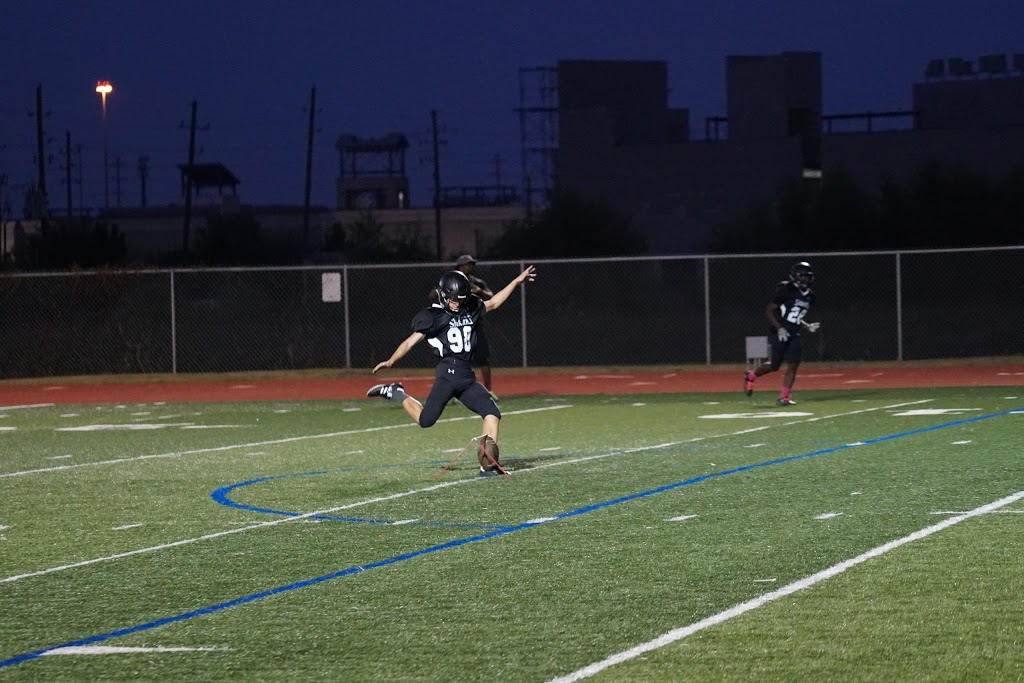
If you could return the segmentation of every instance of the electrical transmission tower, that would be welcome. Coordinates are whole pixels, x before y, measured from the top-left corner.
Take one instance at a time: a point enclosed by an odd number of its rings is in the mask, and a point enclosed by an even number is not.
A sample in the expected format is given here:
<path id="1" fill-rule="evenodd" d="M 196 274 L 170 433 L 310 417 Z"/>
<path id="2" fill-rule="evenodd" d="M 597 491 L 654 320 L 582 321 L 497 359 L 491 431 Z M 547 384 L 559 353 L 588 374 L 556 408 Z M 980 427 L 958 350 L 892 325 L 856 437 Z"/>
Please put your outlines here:
<path id="1" fill-rule="evenodd" d="M 519 107 L 515 108 L 519 115 L 520 129 L 522 176 L 523 195 L 529 208 L 537 197 L 543 203 L 547 203 L 554 182 L 555 160 L 558 148 L 558 100 L 557 67 L 522 67 L 519 71 Z"/>

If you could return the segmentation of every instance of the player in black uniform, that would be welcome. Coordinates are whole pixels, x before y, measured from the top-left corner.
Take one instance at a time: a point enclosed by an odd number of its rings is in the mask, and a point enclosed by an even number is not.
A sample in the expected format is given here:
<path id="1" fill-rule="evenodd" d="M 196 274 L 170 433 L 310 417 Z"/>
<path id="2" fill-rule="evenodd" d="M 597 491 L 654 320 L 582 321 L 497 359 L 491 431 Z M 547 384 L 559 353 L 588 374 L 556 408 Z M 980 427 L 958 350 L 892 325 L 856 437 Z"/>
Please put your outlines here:
<path id="1" fill-rule="evenodd" d="M 437 352 L 439 359 L 435 373 L 435 381 L 424 404 L 405 393 L 401 383 L 377 384 L 366 395 L 399 402 L 416 423 L 425 428 L 433 426 L 450 400 L 456 397 L 470 410 L 483 418 L 483 444 L 489 439 L 494 445 L 494 468 L 485 468 L 481 459 L 481 474 L 501 473 L 497 463 L 498 430 L 501 413 L 487 389 L 477 381 L 472 366 L 474 347 L 477 338 L 476 329 L 483 315 L 500 307 L 520 284 L 535 279 L 535 268 L 530 266 L 486 302 L 470 293 L 470 283 L 464 273 L 453 271 L 443 274 L 438 285 L 438 301 L 418 313 L 412 323 L 413 333 L 399 345 L 390 358 L 377 364 L 372 373 L 391 367 L 423 339 Z"/>
<path id="2" fill-rule="evenodd" d="M 808 262 L 799 262 L 791 268 L 789 279 L 780 282 L 771 301 L 767 304 L 765 312 L 771 327 L 769 338 L 771 349 L 771 359 L 751 371 L 744 372 L 744 392 L 748 397 L 752 395 L 754 382 L 758 377 L 778 370 L 785 361 L 786 366 L 780 396 L 776 403 L 781 406 L 796 405 L 790 394 L 802 356 L 801 331 L 806 330 L 813 333 L 819 329 L 820 323 L 809 323 L 804 319 L 816 299 L 811 286 L 816 278 Z"/>
<path id="3" fill-rule="evenodd" d="M 492 389 L 492 375 L 489 358 L 490 349 L 486 329 L 485 320 L 480 320 L 476 327 L 476 341 L 473 356 L 474 367 L 479 371 L 481 382 L 495 400 L 499 400 Z M 462 272 L 470 282 L 470 293 L 483 301 L 487 301 L 493 297 L 494 293 L 483 279 L 475 275 L 475 265 L 478 261 L 471 255 L 465 254 L 458 257 L 454 265 L 454 270 Z M 438 302 L 437 288 L 432 288 L 428 296 L 430 303 Z"/>

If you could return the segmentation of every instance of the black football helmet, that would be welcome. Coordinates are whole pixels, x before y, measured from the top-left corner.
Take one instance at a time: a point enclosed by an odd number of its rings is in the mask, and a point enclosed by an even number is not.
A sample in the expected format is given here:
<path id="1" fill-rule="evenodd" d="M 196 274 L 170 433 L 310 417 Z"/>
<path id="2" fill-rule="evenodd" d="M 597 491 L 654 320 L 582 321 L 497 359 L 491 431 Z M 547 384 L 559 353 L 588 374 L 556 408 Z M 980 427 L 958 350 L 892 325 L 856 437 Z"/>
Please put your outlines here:
<path id="1" fill-rule="evenodd" d="M 437 289 L 438 299 L 444 308 L 450 312 L 461 311 L 465 305 L 470 294 L 470 284 L 466 275 L 460 271 L 449 271 L 440 278 Z M 453 301 L 459 305 L 454 311 L 449 304 Z"/>
<path id="2" fill-rule="evenodd" d="M 792 266 L 790 273 L 790 281 L 802 289 L 808 289 L 814 282 L 815 278 L 813 270 L 808 262 L 799 262 Z"/>

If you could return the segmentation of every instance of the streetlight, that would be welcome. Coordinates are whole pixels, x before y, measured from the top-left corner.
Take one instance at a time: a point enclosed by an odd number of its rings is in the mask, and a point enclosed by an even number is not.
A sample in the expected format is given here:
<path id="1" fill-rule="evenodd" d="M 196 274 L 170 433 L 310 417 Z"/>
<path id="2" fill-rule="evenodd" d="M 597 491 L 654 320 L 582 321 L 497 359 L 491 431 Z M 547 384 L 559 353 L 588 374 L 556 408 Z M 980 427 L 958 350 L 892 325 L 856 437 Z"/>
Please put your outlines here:
<path id="1" fill-rule="evenodd" d="M 97 82 L 95 90 L 101 95 L 103 130 L 104 196 L 104 204 L 105 208 L 109 208 L 109 173 L 107 131 L 106 99 L 108 94 L 112 93 L 113 87 L 109 81 L 104 80 Z"/>

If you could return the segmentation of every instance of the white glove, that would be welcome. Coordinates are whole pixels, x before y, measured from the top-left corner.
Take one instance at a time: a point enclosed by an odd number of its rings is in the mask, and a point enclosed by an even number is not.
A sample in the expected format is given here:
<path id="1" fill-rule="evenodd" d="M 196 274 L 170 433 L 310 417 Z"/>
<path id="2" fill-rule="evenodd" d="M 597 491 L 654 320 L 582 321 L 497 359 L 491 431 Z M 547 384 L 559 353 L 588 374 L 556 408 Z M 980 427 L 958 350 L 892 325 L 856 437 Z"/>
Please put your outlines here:
<path id="1" fill-rule="evenodd" d="M 812 323 L 807 323 L 806 326 L 809 332 L 813 333 L 817 332 L 820 327 L 820 322 L 814 322 Z"/>
<path id="2" fill-rule="evenodd" d="M 783 342 L 787 342 L 791 336 L 785 327 L 779 327 L 777 330 L 778 341 Z"/>

